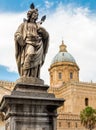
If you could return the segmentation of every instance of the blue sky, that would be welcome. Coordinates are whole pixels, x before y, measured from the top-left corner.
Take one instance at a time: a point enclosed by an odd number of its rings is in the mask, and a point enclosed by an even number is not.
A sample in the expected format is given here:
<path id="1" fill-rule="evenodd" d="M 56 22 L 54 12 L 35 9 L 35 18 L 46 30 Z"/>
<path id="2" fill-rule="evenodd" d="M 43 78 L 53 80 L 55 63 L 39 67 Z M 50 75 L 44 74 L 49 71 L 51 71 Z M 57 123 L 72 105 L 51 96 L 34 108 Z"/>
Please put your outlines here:
<path id="1" fill-rule="evenodd" d="M 55 0 L 57 1 L 51 0 L 0 0 L 0 11 L 5 12 L 11 11 L 12 12 L 19 12 L 24 11 L 28 9 L 30 4 L 33 2 L 34 2 L 36 6 L 39 6 L 39 8 L 46 8 L 46 4 L 50 3 L 50 5 L 51 5 L 49 9 L 53 9 L 52 10 L 56 8 L 58 5 L 59 4 L 61 3 L 66 5 L 67 4 L 75 4 L 77 6 L 88 7 L 90 10 L 95 11 L 96 9 L 96 0 Z"/>
<path id="2" fill-rule="evenodd" d="M 6 80 L 11 81 L 9 80 L 14 81 L 18 78 L 18 74 L 15 72 L 11 72 L 7 70 L 9 69 L 5 66 L 0 65 L 0 80 Z"/>
<path id="3" fill-rule="evenodd" d="M 95 37 L 96 31 L 96 0 L 44 0 L 0 0 L 0 21 L 1 19 L 0 26 L 0 38 L 1 36 L 0 43 L 0 80 L 4 80 L 15 81 L 19 76 L 17 71 L 15 59 L 14 54 L 15 54 L 14 47 L 14 34 L 18 26 L 23 20 L 23 19 L 26 15 L 25 12 L 28 11 L 29 7 L 33 1 L 35 5 L 39 10 L 41 14 L 39 15 L 42 15 L 42 13 L 47 14 L 47 18 L 44 24 L 44 27 L 49 31 L 50 35 L 50 44 L 48 56 L 46 58 L 45 64 L 42 69 L 42 79 L 45 75 L 45 68 L 46 70 L 46 74 L 49 75 L 48 73 L 48 69 L 50 66 L 52 58 L 54 57 L 57 52 L 58 54 L 58 47 L 63 38 L 66 43 L 68 47 L 69 52 L 74 56 L 81 70 L 80 71 L 80 79 L 84 81 L 89 81 L 94 80 L 92 81 L 96 82 L 95 73 L 96 75 L 95 64 L 96 63 L 94 60 L 96 57 L 95 49 L 96 49 L 95 43 L 96 43 Z M 48 82 L 49 76 L 47 76 L 46 79 L 46 83 Z M 51 53 L 52 56 L 50 56 L 50 51 Z M 56 48 L 54 51 L 54 47 Z M 86 68 L 86 64 L 87 62 L 87 66 Z M 90 58 L 90 63 L 89 61 Z"/>

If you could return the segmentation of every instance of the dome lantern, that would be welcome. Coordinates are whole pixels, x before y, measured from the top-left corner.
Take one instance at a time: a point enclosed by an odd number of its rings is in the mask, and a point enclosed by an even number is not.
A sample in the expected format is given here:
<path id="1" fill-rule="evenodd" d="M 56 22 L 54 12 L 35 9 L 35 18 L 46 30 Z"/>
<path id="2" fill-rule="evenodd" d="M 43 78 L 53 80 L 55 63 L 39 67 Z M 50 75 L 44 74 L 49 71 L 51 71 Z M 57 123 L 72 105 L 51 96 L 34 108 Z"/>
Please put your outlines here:
<path id="1" fill-rule="evenodd" d="M 62 44 L 59 46 L 60 50 L 60 52 L 67 52 L 66 48 L 66 44 L 65 46 L 63 39 L 62 41 Z"/>
<path id="2" fill-rule="evenodd" d="M 59 47 L 59 51 L 52 60 L 51 65 L 58 62 L 69 62 L 76 63 L 76 62 L 73 56 L 69 53 L 68 54 L 66 47 L 68 46 L 65 45 L 63 40 L 62 39 L 62 43 Z"/>

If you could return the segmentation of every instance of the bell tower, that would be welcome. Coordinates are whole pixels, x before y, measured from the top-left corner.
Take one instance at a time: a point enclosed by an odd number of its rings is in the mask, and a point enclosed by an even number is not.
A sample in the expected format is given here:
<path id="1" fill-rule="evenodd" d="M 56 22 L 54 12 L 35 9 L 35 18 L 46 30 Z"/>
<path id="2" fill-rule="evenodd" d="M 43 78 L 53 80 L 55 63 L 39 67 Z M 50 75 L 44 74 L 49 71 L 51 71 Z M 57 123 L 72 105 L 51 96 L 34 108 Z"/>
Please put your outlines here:
<path id="1" fill-rule="evenodd" d="M 64 41 L 62 41 L 61 45 L 59 47 L 59 51 L 53 59 L 49 69 L 50 77 L 50 86 L 53 87 L 59 87 L 63 85 L 65 83 L 74 81 L 77 82 L 79 81 L 79 68 L 73 56 L 69 53 L 68 53 L 66 48 L 68 47 L 64 44 Z"/>

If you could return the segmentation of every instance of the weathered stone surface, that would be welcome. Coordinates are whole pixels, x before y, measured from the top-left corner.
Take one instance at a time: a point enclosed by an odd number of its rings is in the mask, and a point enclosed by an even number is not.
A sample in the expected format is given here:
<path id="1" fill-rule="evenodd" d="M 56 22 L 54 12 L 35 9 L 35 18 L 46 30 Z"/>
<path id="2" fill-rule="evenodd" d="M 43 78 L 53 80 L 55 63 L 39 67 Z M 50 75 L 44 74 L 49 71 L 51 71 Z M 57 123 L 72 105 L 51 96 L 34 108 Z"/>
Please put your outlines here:
<path id="1" fill-rule="evenodd" d="M 46 55 L 49 45 L 49 35 L 47 31 L 41 25 L 44 21 L 46 17 L 47 16 L 43 16 L 39 22 L 37 21 L 38 19 L 39 12 L 37 8 L 34 7 L 36 6 L 32 3 L 30 6 L 30 10 L 27 13 L 27 19 L 21 24 L 19 26 L 15 33 L 14 37 L 15 43 L 15 53 L 18 70 L 20 76 L 31 77 L 35 77 L 39 78 L 40 76 L 40 71 L 41 67 L 43 64 L 45 60 Z"/>
<path id="2" fill-rule="evenodd" d="M 48 85 L 44 85 L 30 84 L 26 84 L 22 83 L 24 84 L 19 83 L 17 84 L 16 84 L 14 89 L 11 94 L 13 95 L 22 96 L 37 97 L 41 98 L 39 97 L 47 98 L 55 98 L 54 94 L 53 94 L 49 93 L 51 94 L 47 93 L 47 89 L 50 87 Z"/>
<path id="3" fill-rule="evenodd" d="M 57 108 L 62 105 L 64 101 L 63 99 L 59 99 L 55 98 L 54 94 L 51 94 L 47 93 L 47 89 L 50 87 L 46 85 L 31 84 L 27 84 L 23 83 L 24 84 L 19 83 L 15 85 L 14 89 L 11 94 L 12 95 L 8 95 L 4 96 L 1 102 L 0 106 L 0 110 L 5 113 L 6 126 L 6 130 L 56 130 L 56 122 L 57 112 Z"/>
<path id="4" fill-rule="evenodd" d="M 16 84 L 21 83 L 22 84 L 26 84 L 24 83 L 29 84 L 35 84 L 44 85 L 44 81 L 41 79 L 34 77 L 20 77 L 20 78 L 16 80 Z"/>

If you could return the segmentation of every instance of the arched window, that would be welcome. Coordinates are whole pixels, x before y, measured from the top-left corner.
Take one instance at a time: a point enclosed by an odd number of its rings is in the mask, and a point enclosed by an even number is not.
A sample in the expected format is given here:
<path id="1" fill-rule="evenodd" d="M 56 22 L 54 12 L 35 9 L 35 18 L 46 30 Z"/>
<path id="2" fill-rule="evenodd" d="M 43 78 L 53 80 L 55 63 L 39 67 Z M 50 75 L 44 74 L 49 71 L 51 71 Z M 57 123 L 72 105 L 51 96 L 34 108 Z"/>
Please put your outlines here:
<path id="1" fill-rule="evenodd" d="M 88 106 L 89 99 L 87 98 L 85 98 L 85 106 Z"/>
<path id="2" fill-rule="evenodd" d="M 78 125 L 77 122 L 75 122 L 75 126 L 77 129 Z"/>
<path id="3" fill-rule="evenodd" d="M 59 127 L 61 127 L 61 122 L 59 122 Z"/>
<path id="4" fill-rule="evenodd" d="M 53 75 L 51 75 L 51 81 L 53 81 Z"/>
<path id="5" fill-rule="evenodd" d="M 74 73 L 70 72 L 70 79 L 73 79 L 73 74 Z"/>
<path id="6" fill-rule="evenodd" d="M 58 74 L 58 78 L 61 79 L 62 79 L 62 73 L 60 71 Z"/>
<path id="7" fill-rule="evenodd" d="M 70 122 L 68 122 L 68 128 L 70 128 Z"/>

